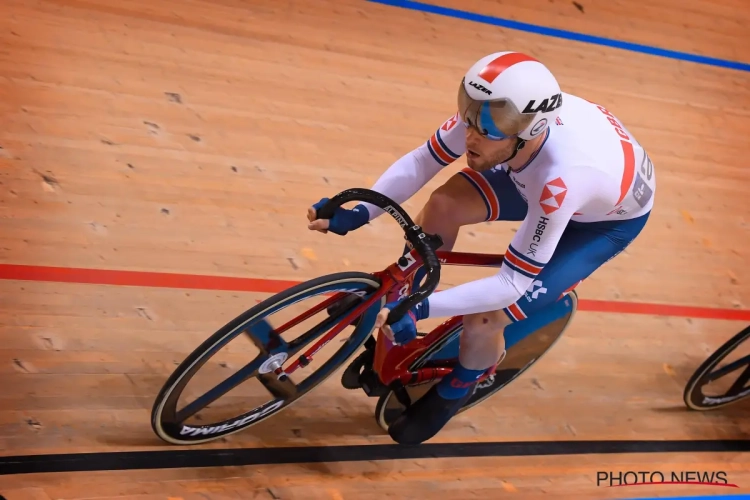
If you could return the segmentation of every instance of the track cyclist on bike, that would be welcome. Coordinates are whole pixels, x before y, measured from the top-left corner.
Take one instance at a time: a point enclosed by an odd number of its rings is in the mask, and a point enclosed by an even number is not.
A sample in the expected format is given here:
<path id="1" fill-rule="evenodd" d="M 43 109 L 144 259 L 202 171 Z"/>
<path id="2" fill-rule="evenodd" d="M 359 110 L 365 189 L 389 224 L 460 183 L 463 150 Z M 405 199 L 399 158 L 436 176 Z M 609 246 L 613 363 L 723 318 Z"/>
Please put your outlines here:
<path id="1" fill-rule="evenodd" d="M 489 221 L 522 221 L 506 252 L 504 263 L 497 274 L 435 293 L 390 327 L 384 324 L 393 301 L 380 313 L 376 326 L 397 343 L 406 343 L 416 337 L 418 319 L 463 316 L 458 365 L 390 425 L 389 434 L 399 444 L 418 444 L 436 435 L 469 398 L 478 379 L 485 371 L 501 361 L 505 352 L 503 329 L 513 322 L 522 321 L 556 300 L 626 248 L 644 228 L 654 203 L 655 177 L 652 163 L 641 145 L 613 114 L 603 107 L 562 91 L 555 77 L 540 61 L 519 52 L 498 52 L 483 57 L 467 71 L 458 89 L 458 112 L 444 122 L 426 142 L 393 163 L 371 188 L 403 204 L 443 168 L 465 154 L 468 167 L 459 171 L 433 193 L 415 220 L 427 233 L 438 233 L 444 241 L 443 250 L 452 250 L 461 226 Z M 331 219 L 316 219 L 316 210 L 324 204 L 325 198 L 308 209 L 309 229 L 344 235 L 382 214 L 382 210 L 364 202 L 351 209 L 339 208 Z M 414 290 L 424 276 L 424 267 L 414 276 Z"/>

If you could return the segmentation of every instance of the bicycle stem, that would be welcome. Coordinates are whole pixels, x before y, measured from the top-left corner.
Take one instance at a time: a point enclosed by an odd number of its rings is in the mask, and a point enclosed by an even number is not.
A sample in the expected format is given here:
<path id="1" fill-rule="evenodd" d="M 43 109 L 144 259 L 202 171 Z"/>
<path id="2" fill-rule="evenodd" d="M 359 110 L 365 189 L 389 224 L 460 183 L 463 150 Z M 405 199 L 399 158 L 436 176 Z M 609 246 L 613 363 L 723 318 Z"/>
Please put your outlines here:
<path id="1" fill-rule="evenodd" d="M 422 259 L 427 271 L 425 282 L 418 290 L 412 293 L 391 310 L 385 323 L 390 325 L 396 322 L 412 308 L 427 298 L 436 289 L 440 279 L 441 265 L 435 251 L 443 244 L 441 236 L 434 234 L 426 234 L 419 225 L 415 224 L 407 212 L 397 203 L 381 193 L 369 189 L 359 188 L 353 188 L 338 193 L 319 209 L 316 214 L 318 218 L 329 219 L 333 217 L 335 210 L 345 203 L 352 201 L 360 201 L 369 203 L 380 208 L 394 218 L 404 231 L 406 239 L 417 252 Z M 404 255 L 399 260 L 399 267 L 407 267 L 403 264 Z"/>

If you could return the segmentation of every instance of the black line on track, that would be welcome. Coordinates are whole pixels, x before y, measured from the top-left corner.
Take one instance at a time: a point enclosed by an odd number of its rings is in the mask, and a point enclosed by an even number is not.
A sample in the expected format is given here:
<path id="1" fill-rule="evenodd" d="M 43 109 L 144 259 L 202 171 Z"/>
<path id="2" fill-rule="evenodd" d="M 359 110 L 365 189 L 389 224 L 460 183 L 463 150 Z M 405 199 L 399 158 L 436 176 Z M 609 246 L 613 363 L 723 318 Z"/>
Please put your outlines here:
<path id="1" fill-rule="evenodd" d="M 0 457 L 0 475 L 23 474 L 158 469 L 220 467 L 299 463 L 341 462 L 441 458 L 504 457 L 599 454 L 738 452 L 750 452 L 750 440 L 653 440 L 609 441 L 557 441 L 458 443 L 431 443 L 414 446 L 390 445 L 368 445 L 226 449 L 202 449 L 64 454 L 52 454 Z"/>

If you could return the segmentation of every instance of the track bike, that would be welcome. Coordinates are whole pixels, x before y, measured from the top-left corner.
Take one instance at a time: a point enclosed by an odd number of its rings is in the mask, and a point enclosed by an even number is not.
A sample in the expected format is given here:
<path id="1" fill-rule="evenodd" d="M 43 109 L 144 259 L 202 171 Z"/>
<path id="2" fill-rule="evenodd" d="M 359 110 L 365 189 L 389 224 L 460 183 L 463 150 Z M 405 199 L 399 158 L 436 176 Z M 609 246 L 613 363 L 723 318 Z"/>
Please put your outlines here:
<path id="1" fill-rule="evenodd" d="M 741 348 L 750 337 L 750 325 L 728 340 L 711 354 L 694 372 L 684 388 L 683 399 L 689 409 L 702 411 L 720 408 L 738 402 L 750 396 L 750 353 L 734 361 L 721 365 L 724 360 Z M 719 395 L 713 389 L 716 385 L 720 385 L 722 380 L 740 369 L 744 369 L 729 387 L 721 386 Z"/>
<path id="2" fill-rule="evenodd" d="M 198 444 L 218 439 L 264 421 L 297 402 L 341 367 L 364 345 L 364 350 L 342 371 L 341 384 L 347 389 L 364 391 L 367 396 L 378 398 L 374 416 L 383 431 L 409 406 L 450 371 L 457 362 L 462 316 L 449 318 L 427 333 L 404 345 L 395 345 L 384 335 L 372 335 L 376 317 L 385 304 L 396 299 L 402 300 L 389 314 L 386 323 L 392 324 L 435 291 L 440 279 L 442 265 L 497 267 L 502 265 L 504 255 L 451 252 L 438 250 L 443 243 L 438 235 L 426 234 L 396 202 L 373 190 L 354 188 L 335 195 L 318 212 L 319 218 L 331 218 L 336 208 L 350 201 L 364 201 L 380 207 L 400 225 L 410 249 L 383 270 L 375 272 L 341 272 L 319 277 L 290 287 L 264 300 L 231 320 L 202 343 L 178 365 L 161 389 L 153 404 L 151 422 L 157 436 L 171 444 Z M 500 365 L 488 369 L 475 386 L 474 393 L 459 412 L 465 411 L 485 400 L 518 378 L 548 351 L 569 325 L 577 308 L 577 293 L 570 289 L 542 312 L 505 328 L 506 356 Z M 217 419 L 196 416 L 232 391 L 238 390 L 252 378 L 262 386 L 257 391 L 231 396 L 238 408 Z M 201 370 L 212 372 L 217 381 L 195 400 L 178 409 L 178 401 L 189 383 Z M 231 360 L 208 362 L 233 339 L 241 339 L 256 352 L 251 355 L 239 348 L 234 351 Z M 314 361 L 325 350 L 329 358 L 303 378 Z M 427 273 L 421 284 L 412 284 L 414 273 L 423 265 Z M 274 314 L 296 309 L 289 319 L 275 321 L 270 319 Z M 306 299 L 319 300 L 314 306 L 299 306 Z M 289 332 L 306 323 L 298 335 Z"/>

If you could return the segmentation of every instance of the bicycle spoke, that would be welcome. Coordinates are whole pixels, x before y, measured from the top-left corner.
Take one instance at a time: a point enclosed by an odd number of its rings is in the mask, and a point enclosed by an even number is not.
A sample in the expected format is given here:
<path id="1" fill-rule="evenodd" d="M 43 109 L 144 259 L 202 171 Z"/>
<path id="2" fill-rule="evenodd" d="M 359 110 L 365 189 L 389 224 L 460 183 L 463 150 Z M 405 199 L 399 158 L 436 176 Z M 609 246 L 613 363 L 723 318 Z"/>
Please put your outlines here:
<path id="1" fill-rule="evenodd" d="M 739 394 L 745 387 L 747 383 L 750 378 L 750 365 L 748 365 L 744 371 L 737 379 L 727 392 L 728 396 Z"/>
<path id="2" fill-rule="evenodd" d="M 268 321 L 264 319 L 247 327 L 245 333 L 261 352 L 262 355 L 267 355 L 270 351 L 284 349 L 288 346 L 287 342 L 275 331 Z"/>
<path id="3" fill-rule="evenodd" d="M 296 395 L 298 391 L 297 385 L 293 383 L 288 376 L 285 381 L 279 380 L 277 376 L 272 371 L 271 373 L 261 374 L 257 378 L 269 392 L 276 398 L 288 399 Z"/>
<path id="4" fill-rule="evenodd" d="M 323 333 L 329 330 L 341 320 L 345 315 L 341 314 L 335 317 L 328 317 L 321 321 L 306 332 L 288 343 L 286 352 L 288 353 L 290 358 L 302 348 L 318 337 Z"/>
<path id="5" fill-rule="evenodd" d="M 291 357 L 295 354 L 303 347 L 332 327 L 345 316 L 346 311 L 335 316 L 328 316 L 317 324 L 295 339 L 289 342 L 285 341 L 279 334 L 277 330 L 272 327 L 269 322 L 264 319 L 251 325 L 246 329 L 245 333 L 261 352 L 262 355 L 267 355 L 274 351 L 282 351 L 287 353 Z M 292 320 L 280 328 L 285 331 L 292 323 L 298 323 L 298 320 Z M 313 316 L 308 312 L 299 317 L 307 319 Z M 314 311 L 319 312 L 324 308 L 316 307 Z M 327 301 L 323 303 L 330 306 L 330 301 Z"/>
<path id="6" fill-rule="evenodd" d="M 325 345 L 329 342 L 345 328 L 351 324 L 363 311 L 368 309 L 374 302 L 382 297 L 381 293 L 370 296 L 366 301 L 347 311 L 343 311 L 334 318 L 332 317 L 322 323 L 324 325 L 330 324 L 333 328 L 329 330 L 327 328 L 319 330 L 328 332 L 295 361 L 285 369 L 285 373 L 289 375 L 301 367 L 306 365 L 312 360 L 312 356 L 320 350 Z M 305 346 L 312 338 L 308 339 L 306 339 Z"/>
<path id="7" fill-rule="evenodd" d="M 313 340 L 336 324 L 345 314 L 341 314 L 335 317 L 327 317 L 294 340 L 288 343 L 277 334 L 268 321 L 264 320 L 259 321 L 249 326 L 245 333 L 261 352 L 260 356 L 179 411 L 176 416 L 178 421 L 183 421 L 189 418 L 249 378 L 255 376 L 262 363 L 263 358 L 269 355 L 272 350 L 284 352 L 291 357 Z M 298 387 L 288 378 L 282 382 L 273 372 L 264 374 L 260 374 L 256 377 L 275 398 L 287 398 L 296 395 Z"/>
<path id="8" fill-rule="evenodd" d="M 334 304 L 341 301 L 341 298 L 347 296 L 343 292 L 335 294 L 316 306 L 313 307 L 304 313 L 281 326 L 276 329 L 279 334 L 283 333 L 292 327 L 310 318 Z"/>
<path id="9" fill-rule="evenodd" d="M 746 356 L 729 364 L 711 373 L 707 378 L 708 381 L 711 382 L 723 377 L 733 371 L 738 369 L 744 365 L 750 365 L 750 355 Z"/>
<path id="10" fill-rule="evenodd" d="M 195 400 L 176 413 L 176 421 L 183 422 L 198 412 L 254 375 L 263 363 L 263 357 L 257 357 L 255 359 Z"/>

